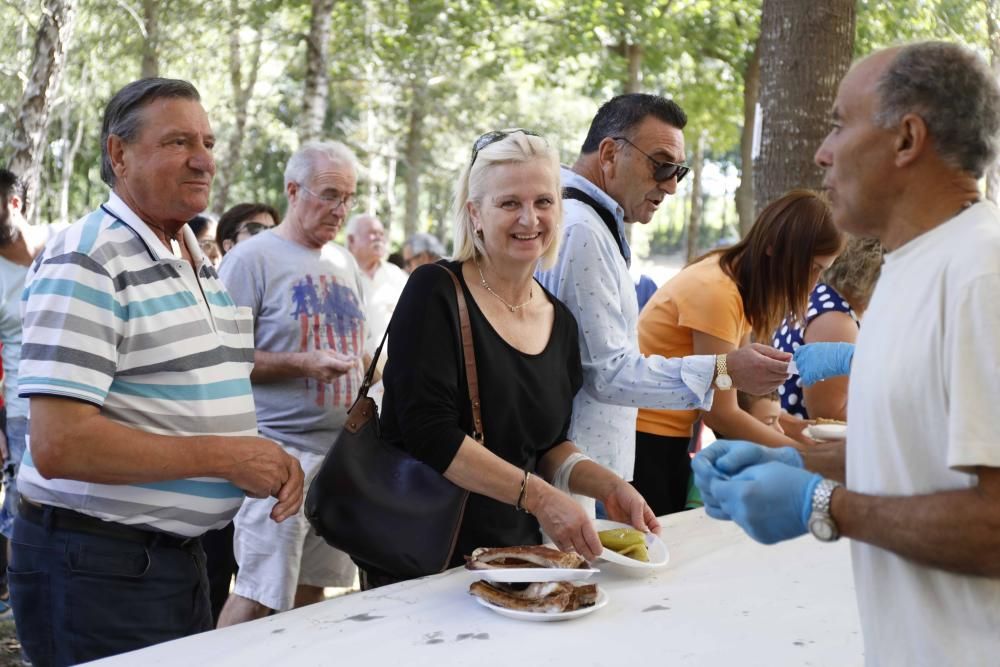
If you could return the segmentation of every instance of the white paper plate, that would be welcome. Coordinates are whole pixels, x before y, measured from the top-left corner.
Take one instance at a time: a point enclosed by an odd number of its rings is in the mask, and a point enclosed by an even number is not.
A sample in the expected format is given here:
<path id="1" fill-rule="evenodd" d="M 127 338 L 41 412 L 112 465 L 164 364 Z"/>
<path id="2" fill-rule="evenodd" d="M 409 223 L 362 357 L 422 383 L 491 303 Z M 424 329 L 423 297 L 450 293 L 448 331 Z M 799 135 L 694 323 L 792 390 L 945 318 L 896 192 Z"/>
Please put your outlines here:
<path id="1" fill-rule="evenodd" d="M 600 570 L 589 568 L 575 568 L 571 569 L 563 568 L 496 568 L 481 570 L 466 570 L 474 579 L 481 580 L 508 583 L 521 583 L 563 581 L 573 581 L 587 579 Z"/>
<path id="2" fill-rule="evenodd" d="M 669 562 L 669 551 L 662 539 L 651 531 L 645 535 L 647 548 L 649 555 L 649 562 L 642 562 L 615 552 L 606 548 L 601 552 L 599 566 L 602 571 L 610 571 L 631 576 L 645 576 L 665 567 Z M 628 524 L 621 523 L 608 520 L 596 519 L 594 523 L 595 530 L 600 531 L 618 528 L 631 528 Z"/>
<path id="3" fill-rule="evenodd" d="M 579 609 L 573 611 L 548 613 L 542 612 L 533 612 L 504 608 L 479 597 L 475 597 L 476 602 L 501 615 L 518 620 L 540 622 L 550 622 L 570 620 L 589 614 L 607 605 L 609 597 L 605 591 L 599 587 L 596 603 L 592 606 Z"/>
<path id="4" fill-rule="evenodd" d="M 845 439 L 847 434 L 847 424 L 823 424 L 813 424 L 803 429 L 806 435 L 816 440 L 836 440 Z"/>

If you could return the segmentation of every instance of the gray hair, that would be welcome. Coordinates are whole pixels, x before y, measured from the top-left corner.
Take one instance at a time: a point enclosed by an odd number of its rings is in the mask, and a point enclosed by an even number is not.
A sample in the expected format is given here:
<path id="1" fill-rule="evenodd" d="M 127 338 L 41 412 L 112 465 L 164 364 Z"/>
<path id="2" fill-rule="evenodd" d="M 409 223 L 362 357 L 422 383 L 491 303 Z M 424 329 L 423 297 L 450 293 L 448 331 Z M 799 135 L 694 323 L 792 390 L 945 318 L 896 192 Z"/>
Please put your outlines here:
<path id="1" fill-rule="evenodd" d="M 367 213 L 361 213 L 353 215 L 349 218 L 345 226 L 345 234 L 349 236 L 354 236 L 361 221 L 365 219 L 371 219 L 376 220 L 376 217 Z"/>
<path id="2" fill-rule="evenodd" d="M 178 98 L 201 102 L 200 94 L 192 84 L 183 80 L 153 77 L 132 82 L 118 91 L 106 106 L 102 123 L 101 138 L 101 163 L 100 172 L 102 180 L 111 187 L 115 187 L 116 179 L 108 150 L 108 140 L 111 135 L 117 136 L 127 143 L 137 140 L 142 128 L 142 109 L 157 99 L 166 98 Z"/>
<path id="3" fill-rule="evenodd" d="M 418 255 L 426 253 L 437 258 L 445 257 L 446 252 L 444 246 L 438 238 L 428 233 L 419 232 L 413 235 L 405 241 L 404 247 L 408 247 L 413 255 Z"/>
<path id="4" fill-rule="evenodd" d="M 357 159 L 353 152 L 343 143 L 336 141 L 325 141 L 321 142 L 308 142 L 298 149 L 289 159 L 284 172 L 284 185 L 287 193 L 287 185 L 292 182 L 304 184 L 311 180 L 316 162 L 318 157 L 324 157 L 333 162 L 346 165 L 356 174 L 358 170 Z"/>
<path id="5" fill-rule="evenodd" d="M 915 113 L 923 119 L 938 152 L 948 163 L 979 178 L 997 157 L 1000 131 L 1000 87 L 986 62 L 970 49 L 956 44 L 929 41 L 903 46 L 881 77 L 877 85 L 879 104 L 874 119 L 875 124 L 884 128 L 894 127 L 906 113 Z"/>

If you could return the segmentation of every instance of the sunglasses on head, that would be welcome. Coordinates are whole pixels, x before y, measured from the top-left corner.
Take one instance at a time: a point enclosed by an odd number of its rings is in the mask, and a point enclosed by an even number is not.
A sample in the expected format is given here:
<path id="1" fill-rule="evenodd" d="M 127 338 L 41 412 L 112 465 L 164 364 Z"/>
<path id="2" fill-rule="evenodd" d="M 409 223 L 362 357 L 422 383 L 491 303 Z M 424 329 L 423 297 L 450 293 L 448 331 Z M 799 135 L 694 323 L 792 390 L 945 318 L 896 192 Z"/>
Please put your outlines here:
<path id="1" fill-rule="evenodd" d="M 497 130 L 488 132 L 482 135 L 474 142 L 471 157 L 470 166 L 475 163 L 478 153 L 487 146 L 502 140 L 515 133 L 520 132 L 528 136 L 540 137 L 540 135 L 532 131 L 521 128 L 511 128 L 503 130 Z"/>
<path id="2" fill-rule="evenodd" d="M 626 137 L 621 136 L 611 137 L 614 141 L 624 141 L 650 160 L 654 166 L 653 178 L 658 183 L 667 181 L 676 176 L 678 184 L 690 170 L 690 167 L 680 164 L 667 161 L 658 161 L 640 149 Z"/>

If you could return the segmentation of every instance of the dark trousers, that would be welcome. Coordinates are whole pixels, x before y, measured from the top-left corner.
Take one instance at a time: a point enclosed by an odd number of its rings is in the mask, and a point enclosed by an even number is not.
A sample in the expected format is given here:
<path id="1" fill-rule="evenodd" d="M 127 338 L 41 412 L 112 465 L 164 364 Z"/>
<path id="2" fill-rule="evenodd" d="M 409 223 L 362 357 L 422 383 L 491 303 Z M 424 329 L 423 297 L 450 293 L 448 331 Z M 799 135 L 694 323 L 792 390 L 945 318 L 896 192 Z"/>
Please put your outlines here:
<path id="1" fill-rule="evenodd" d="M 679 512 L 685 509 L 691 472 L 689 451 L 690 437 L 674 437 L 662 436 L 641 432 L 636 432 L 636 456 L 633 485 L 643 496 L 657 516 Z"/>
<path id="2" fill-rule="evenodd" d="M 203 548 L 205 552 L 209 585 L 213 624 L 217 624 L 220 613 L 229 595 L 232 579 L 238 571 L 238 567 L 234 554 L 234 524 L 231 522 L 222 528 L 206 532 L 201 538 Z"/>
<path id="3" fill-rule="evenodd" d="M 110 656 L 212 629 L 204 553 L 198 540 L 168 540 L 154 534 L 146 543 L 74 531 L 54 526 L 50 508 L 45 508 L 40 524 L 21 516 L 15 517 L 8 577 L 21 645 L 35 667 L 70 665 Z"/>

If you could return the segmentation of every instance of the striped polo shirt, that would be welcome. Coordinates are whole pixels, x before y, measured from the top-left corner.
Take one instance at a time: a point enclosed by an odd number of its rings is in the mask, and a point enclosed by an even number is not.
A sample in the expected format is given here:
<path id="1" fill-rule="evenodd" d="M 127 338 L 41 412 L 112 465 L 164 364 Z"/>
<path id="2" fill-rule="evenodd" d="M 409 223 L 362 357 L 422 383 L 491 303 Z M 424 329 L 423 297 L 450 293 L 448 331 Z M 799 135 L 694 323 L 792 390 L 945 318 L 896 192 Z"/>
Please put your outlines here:
<path id="1" fill-rule="evenodd" d="M 28 274 L 22 299 L 24 322 L 19 394 L 60 396 L 95 404 L 105 418 L 150 433 L 178 436 L 209 435 L 254 436 L 258 434 L 249 375 L 253 364 L 253 322 L 249 309 L 238 308 L 203 255 L 191 230 L 185 225 L 182 238 L 199 267 L 197 275 L 188 262 L 173 254 L 113 192 L 107 203 L 51 240 Z M 98 518 L 188 537 L 225 525 L 240 507 L 245 494 L 226 480 L 205 477 L 137 484 L 110 485 L 63 479 L 45 480 L 33 465 L 29 445 L 17 478 L 20 493 L 35 502 L 70 508 Z"/>

